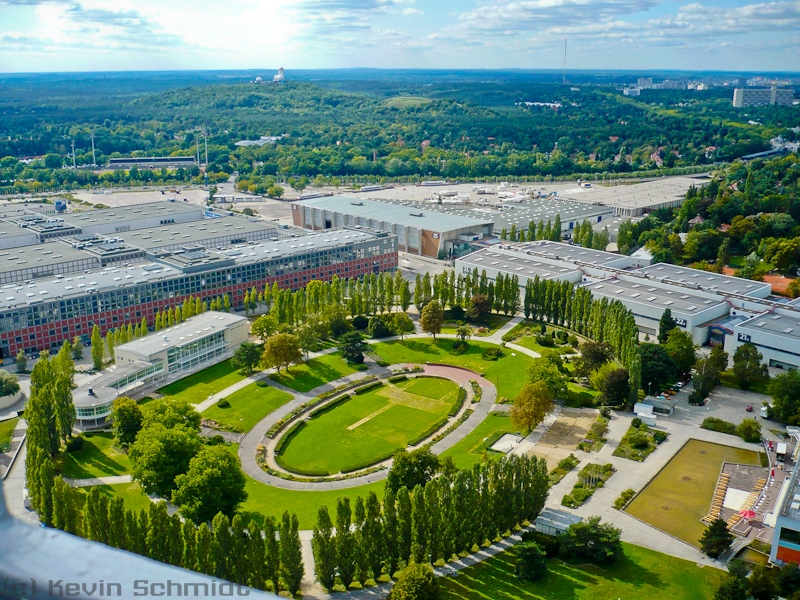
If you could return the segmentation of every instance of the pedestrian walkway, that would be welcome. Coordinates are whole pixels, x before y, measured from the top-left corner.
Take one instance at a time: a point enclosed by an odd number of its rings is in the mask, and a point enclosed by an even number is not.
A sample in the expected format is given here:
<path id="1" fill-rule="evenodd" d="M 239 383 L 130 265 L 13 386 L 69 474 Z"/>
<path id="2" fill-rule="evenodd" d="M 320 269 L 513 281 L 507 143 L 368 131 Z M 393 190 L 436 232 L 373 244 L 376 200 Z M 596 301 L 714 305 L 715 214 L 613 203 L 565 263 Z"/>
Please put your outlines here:
<path id="1" fill-rule="evenodd" d="M 131 475 L 121 475 L 119 476 L 108 476 L 95 478 L 73 479 L 65 478 L 65 481 L 75 488 L 79 488 L 106 485 L 111 485 L 131 483 L 132 479 Z"/>

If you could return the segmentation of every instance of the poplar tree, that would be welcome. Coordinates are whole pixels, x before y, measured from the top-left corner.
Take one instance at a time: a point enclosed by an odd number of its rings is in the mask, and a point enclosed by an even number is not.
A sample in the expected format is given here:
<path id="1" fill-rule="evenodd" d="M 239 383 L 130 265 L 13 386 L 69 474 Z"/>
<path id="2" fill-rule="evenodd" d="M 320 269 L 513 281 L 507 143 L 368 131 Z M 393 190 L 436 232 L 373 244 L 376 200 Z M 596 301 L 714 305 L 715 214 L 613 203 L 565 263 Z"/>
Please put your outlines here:
<path id="1" fill-rule="evenodd" d="M 373 492 L 369 492 L 366 503 L 366 516 L 362 530 L 362 536 L 364 544 L 364 551 L 366 558 L 365 562 L 372 574 L 372 578 L 376 581 L 380 577 L 383 563 L 385 558 L 385 546 L 383 522 L 381 512 L 381 506 L 376 494 Z"/>
<path id="2" fill-rule="evenodd" d="M 393 491 L 387 487 L 384 494 L 383 509 L 383 528 L 385 553 L 388 575 L 392 577 L 397 569 L 400 557 L 398 542 L 398 522 L 396 504 L 396 497 Z"/>
<path id="3" fill-rule="evenodd" d="M 266 576 L 268 580 L 272 582 L 274 594 L 278 594 L 280 587 L 280 548 L 279 541 L 276 534 L 276 526 L 273 517 L 266 517 L 264 525 L 264 534 L 266 553 Z"/>
<path id="4" fill-rule="evenodd" d="M 128 549 L 128 545 L 127 534 L 125 524 L 125 510 L 123 497 L 116 496 L 110 499 L 108 512 L 109 516 L 109 521 L 108 544 L 114 547 L 122 549 Z"/>
<path id="5" fill-rule="evenodd" d="M 169 545 L 169 518 L 165 501 L 164 502 L 152 503 L 149 508 L 147 523 L 147 535 L 146 540 L 149 557 L 160 562 L 168 563 L 170 558 L 169 554 L 170 550 Z"/>
<path id="6" fill-rule="evenodd" d="M 315 564 L 315 574 L 318 581 L 328 592 L 332 591 L 335 582 L 337 561 L 336 550 L 336 541 L 333 535 L 333 525 L 326 505 L 322 505 L 318 510 L 317 521 L 312 533 L 312 546 Z"/>
<path id="7" fill-rule="evenodd" d="M 345 588 L 348 588 L 354 579 L 356 567 L 355 560 L 355 544 L 351 530 L 351 510 L 349 497 L 342 497 L 337 500 L 336 539 L 336 544 L 337 566 L 340 578 Z"/>
<path id="8" fill-rule="evenodd" d="M 206 524 L 201 524 L 196 533 L 196 562 L 194 568 L 195 571 L 208 575 L 213 576 L 215 572 L 214 551 L 214 537 L 211 531 Z"/>
<path id="9" fill-rule="evenodd" d="M 302 548 L 299 533 L 299 524 L 296 514 L 289 515 L 288 511 L 284 511 L 280 528 L 280 553 L 281 575 L 289 592 L 293 597 L 299 591 L 304 571 L 302 556 Z"/>
<path id="10" fill-rule="evenodd" d="M 407 564 L 411 555 L 412 537 L 412 506 L 410 494 L 407 488 L 404 486 L 397 491 L 397 526 L 398 552 L 401 563 Z"/>
<path id="11" fill-rule="evenodd" d="M 212 521 L 212 526 L 214 537 L 213 552 L 215 567 L 215 576 L 222 579 L 230 581 L 232 576 L 232 569 L 230 564 L 230 560 L 232 556 L 232 539 L 230 527 L 230 522 L 227 516 L 220 512 L 216 515 Z"/>
<path id="12" fill-rule="evenodd" d="M 234 582 L 241 585 L 247 585 L 249 568 L 247 545 L 248 540 L 241 515 L 236 513 L 231 522 L 231 553 L 229 558 L 229 562 L 233 577 Z"/>
<path id="13" fill-rule="evenodd" d="M 248 533 L 247 554 L 246 559 L 248 567 L 248 574 L 247 585 L 256 589 L 265 589 L 266 583 L 266 547 L 264 538 L 260 529 L 255 521 L 251 520 L 248 525 Z"/>
<path id="14" fill-rule="evenodd" d="M 418 484 L 414 489 L 412 495 L 412 544 L 411 555 L 415 563 L 429 562 L 430 558 L 428 543 L 428 516 L 425 500 L 425 495 L 422 486 Z"/>

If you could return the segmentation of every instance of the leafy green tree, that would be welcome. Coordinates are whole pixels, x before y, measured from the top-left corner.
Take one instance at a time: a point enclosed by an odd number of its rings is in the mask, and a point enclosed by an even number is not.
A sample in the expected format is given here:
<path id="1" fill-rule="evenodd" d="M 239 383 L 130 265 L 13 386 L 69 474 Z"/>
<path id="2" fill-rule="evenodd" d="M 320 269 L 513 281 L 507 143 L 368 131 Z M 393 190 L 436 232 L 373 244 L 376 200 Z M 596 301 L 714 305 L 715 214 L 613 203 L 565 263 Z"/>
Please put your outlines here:
<path id="1" fill-rule="evenodd" d="M 415 329 L 413 322 L 406 312 L 397 312 L 392 315 L 392 323 L 391 328 L 395 335 L 399 335 L 403 341 L 405 335 L 414 333 Z"/>
<path id="2" fill-rule="evenodd" d="M 659 344 L 665 344 L 668 338 L 669 332 L 679 326 L 672 316 L 671 309 L 667 308 L 662 315 L 660 319 L 658 333 L 657 337 Z"/>
<path id="3" fill-rule="evenodd" d="M 24 350 L 20 349 L 16 355 L 15 364 L 17 373 L 27 373 L 27 364 L 28 360 Z"/>
<path id="4" fill-rule="evenodd" d="M 215 576 L 229 581 L 233 579 L 233 567 L 231 564 L 231 559 L 233 547 L 233 541 L 229 518 L 222 513 L 218 513 L 213 519 L 212 526 L 214 541 L 213 545 L 214 571 Z"/>
<path id="5" fill-rule="evenodd" d="M 435 339 L 437 334 L 441 332 L 444 315 L 442 307 L 438 300 L 434 299 L 423 307 L 420 319 L 420 326 L 423 331 L 432 335 Z"/>
<path id="6" fill-rule="evenodd" d="M 143 428 L 139 433 L 135 442 L 130 448 L 129 455 L 132 465 L 131 478 L 139 483 L 147 494 L 156 494 L 161 497 L 170 498 L 176 486 L 176 477 L 188 471 L 190 462 L 198 452 L 201 444 L 196 432 L 180 425 L 168 429 L 163 425 L 156 423 Z"/>
<path id="7" fill-rule="evenodd" d="M 326 506 L 322 505 L 318 510 L 317 521 L 312 533 L 312 546 L 315 564 L 315 572 L 317 579 L 324 588 L 330 592 L 335 584 L 337 560 L 336 553 L 336 541 L 333 534 L 333 526 Z"/>
<path id="8" fill-rule="evenodd" d="M 368 345 L 359 331 L 349 331 L 341 336 L 339 342 L 338 347 L 343 357 L 347 361 L 354 364 L 362 364 L 364 360 L 364 353 L 368 349 Z"/>
<path id="9" fill-rule="evenodd" d="M 248 376 L 254 373 L 261 359 L 261 351 L 258 345 L 245 341 L 240 346 L 234 353 L 230 360 L 233 367 Z"/>
<path id="10" fill-rule="evenodd" d="M 288 368 L 290 364 L 302 361 L 302 354 L 297 337 L 291 334 L 285 333 L 276 333 L 267 339 L 264 345 L 262 360 L 265 365 L 275 367 L 279 373 L 282 367 Z"/>
<path id="11" fill-rule="evenodd" d="M 626 402 L 630 394 L 630 390 L 629 373 L 627 369 L 621 368 L 617 368 L 610 372 L 606 377 L 601 391 L 602 400 L 605 404 L 615 406 L 621 406 Z"/>
<path id="12" fill-rule="evenodd" d="M 300 589 L 300 583 L 303 579 L 303 551 L 300 542 L 299 524 L 295 514 L 291 515 L 286 510 L 281 518 L 280 532 L 281 540 L 281 575 L 288 591 L 293 597 Z"/>
<path id="13" fill-rule="evenodd" d="M 733 534 L 728 530 L 727 523 L 722 518 L 716 518 L 704 532 L 700 540 L 701 551 L 712 558 L 718 558 L 724 551 L 728 549 L 735 538 Z"/>
<path id="14" fill-rule="evenodd" d="M 143 424 L 143 417 L 141 408 L 136 401 L 126 396 L 122 396 L 115 399 L 112 404 L 111 415 L 112 427 L 114 435 L 115 444 L 123 448 L 126 448 L 133 444 Z"/>
<path id="15" fill-rule="evenodd" d="M 553 397 L 547 384 L 543 381 L 526 384 L 514 401 L 510 414 L 512 424 L 516 427 L 525 431 L 530 431 L 543 421 L 546 415 L 553 410 Z"/>
<path id="16" fill-rule="evenodd" d="M 590 559 L 594 562 L 609 563 L 615 562 L 622 557 L 624 553 L 620 539 L 621 530 L 609 524 L 601 523 L 600 517 L 594 516 L 582 522 L 573 524 L 559 537 L 561 553 L 571 557 L 581 557 Z"/>
<path id="17" fill-rule="evenodd" d="M 396 495 L 390 488 L 386 488 L 384 493 L 383 508 L 383 543 L 385 551 L 387 573 L 392 577 L 397 569 L 401 557 L 399 551 L 398 528 L 398 520 L 396 500 Z"/>
<path id="18" fill-rule="evenodd" d="M 376 494 L 374 492 L 370 492 L 367 497 L 365 508 L 366 508 L 366 518 L 362 530 L 362 537 L 364 544 L 364 553 L 374 580 L 380 578 L 383 562 L 386 554 L 385 549 L 385 535 L 381 510 L 381 506 Z"/>
<path id="19" fill-rule="evenodd" d="M 195 569 L 197 562 L 197 528 L 193 522 L 189 519 L 185 517 L 181 529 L 181 535 L 182 551 L 181 566 L 186 569 L 191 570 Z"/>
<path id="20" fill-rule="evenodd" d="M 417 485 L 413 490 L 411 497 L 412 503 L 412 545 L 411 556 L 414 563 L 430 563 L 429 534 L 429 511 L 425 499 L 424 489 L 421 485 Z"/>
<path id="21" fill-rule="evenodd" d="M 434 574 L 433 568 L 428 564 L 422 564 L 412 563 L 400 572 L 397 580 L 390 593 L 387 600 L 439 600 L 440 594 L 438 581 Z"/>
<path id="22" fill-rule="evenodd" d="M 748 600 L 749 596 L 748 591 L 748 580 L 747 582 L 748 568 L 739 560 L 732 560 L 728 565 L 729 576 L 724 579 L 715 592 L 714 600 Z"/>
<path id="23" fill-rule="evenodd" d="M 547 570 L 547 561 L 545 551 L 541 549 L 536 542 L 531 541 L 518 544 L 515 549 L 517 555 L 515 571 L 517 579 L 524 581 L 538 581 L 544 576 Z"/>
<path id="24" fill-rule="evenodd" d="M 351 530 L 352 514 L 349 497 L 340 497 L 337 501 L 336 542 L 336 556 L 338 573 L 343 585 L 348 588 L 354 579 L 356 570 L 356 554 L 355 541 Z"/>
<path id="25" fill-rule="evenodd" d="M 78 361 L 83 359 L 83 344 L 82 340 L 80 336 L 76 336 L 72 341 L 71 348 L 72 356 L 73 360 Z"/>
<path id="26" fill-rule="evenodd" d="M 543 382 L 547 387 L 550 393 L 553 398 L 563 399 L 567 397 L 567 387 L 568 379 L 566 375 L 560 371 L 556 365 L 550 361 L 540 360 L 535 360 L 528 369 L 528 381 L 531 383 Z"/>
<path id="27" fill-rule="evenodd" d="M 647 394 L 651 394 L 660 390 L 674 377 L 675 370 L 675 366 L 664 346 L 647 343 L 641 343 L 640 347 L 642 382 L 642 386 Z"/>
<path id="28" fill-rule="evenodd" d="M 403 486 L 397 492 L 397 523 L 398 555 L 402 563 L 406 564 L 409 560 L 411 554 L 413 525 L 412 514 L 412 506 L 411 497 L 407 487 Z M 387 485 L 387 489 L 390 489 Z"/>
<path id="29" fill-rule="evenodd" d="M 259 338 L 264 342 L 276 331 L 277 323 L 276 325 L 275 318 L 270 314 L 266 314 L 258 317 L 251 325 L 251 334 Z"/>
<path id="30" fill-rule="evenodd" d="M 697 359 L 696 352 L 696 347 L 690 334 L 677 328 L 669 330 L 666 342 L 663 344 L 674 364 L 675 364 L 676 372 L 680 374 L 688 372 L 694 365 Z"/>
<path id="31" fill-rule="evenodd" d="M 265 554 L 266 558 L 265 571 L 267 580 L 271 582 L 273 591 L 277 594 L 280 589 L 280 546 L 277 534 L 277 529 L 275 521 L 273 517 L 266 517 L 264 523 Z"/>
<path id="32" fill-rule="evenodd" d="M 190 460 L 187 473 L 177 475 L 175 479 L 175 490 L 172 495 L 172 502 L 179 507 L 183 516 L 199 523 L 210 521 L 219 511 L 232 518 L 239 505 L 248 498 L 245 490 L 246 480 L 238 456 L 222 445 L 204 447 Z"/>
<path id="33" fill-rule="evenodd" d="M 142 418 L 142 428 L 146 428 L 152 425 L 161 425 L 167 428 L 182 426 L 198 433 L 200 426 L 200 415 L 191 404 L 181 398 L 165 396 L 151 401 L 141 406 Z"/>
<path id="34" fill-rule="evenodd" d="M 762 363 L 763 357 L 754 345 L 748 342 L 741 345 L 736 349 L 733 358 L 733 373 L 739 387 L 743 390 L 749 390 L 752 386 L 765 381 L 769 379 L 769 373 L 766 365 Z"/>
<path id="35" fill-rule="evenodd" d="M 608 376 L 618 368 L 613 362 L 609 362 L 602 365 L 590 374 L 589 379 L 590 386 L 595 390 L 602 392 Z"/>
<path id="36" fill-rule="evenodd" d="M 779 589 L 778 580 L 774 569 L 765 565 L 759 565 L 754 567 L 748 579 L 748 590 L 750 597 L 754 600 L 772 600 L 779 596 Z"/>
<path id="37" fill-rule="evenodd" d="M 752 443 L 759 443 L 761 440 L 761 425 L 756 419 L 745 419 L 736 427 L 736 434 L 742 438 L 745 442 Z"/>
<path id="38" fill-rule="evenodd" d="M 479 293 L 471 296 L 468 302 L 465 316 L 468 321 L 474 323 L 485 323 L 488 319 L 491 313 L 492 307 L 492 303 L 486 294 Z"/>
<path id="39" fill-rule="evenodd" d="M 99 371 L 103 368 L 104 346 L 99 326 L 95 324 L 92 331 L 91 338 L 91 353 L 94 371 Z"/>
<path id="40" fill-rule="evenodd" d="M 426 446 L 412 451 L 400 450 L 394 454 L 393 462 L 386 479 L 386 487 L 396 493 L 403 487 L 411 489 L 418 485 L 424 486 L 437 472 L 440 467 L 440 460 Z"/>
<path id="41" fill-rule="evenodd" d="M 613 356 L 613 350 L 611 346 L 608 342 L 601 342 L 587 341 L 580 345 L 581 356 L 575 360 L 575 371 L 578 376 L 588 378 L 590 373 L 611 360 Z"/>
<path id="42" fill-rule="evenodd" d="M 248 538 L 246 553 L 246 563 L 249 567 L 248 572 L 247 584 L 256 589 L 265 589 L 267 576 L 266 571 L 266 544 L 262 533 L 255 521 L 251 520 L 248 524 L 247 530 Z"/>
<path id="43" fill-rule="evenodd" d="M 794 425 L 800 424 L 800 371 L 796 370 L 788 370 L 772 379 L 769 383 L 768 389 L 768 393 L 772 399 L 772 406 L 770 410 L 770 417 Z"/>

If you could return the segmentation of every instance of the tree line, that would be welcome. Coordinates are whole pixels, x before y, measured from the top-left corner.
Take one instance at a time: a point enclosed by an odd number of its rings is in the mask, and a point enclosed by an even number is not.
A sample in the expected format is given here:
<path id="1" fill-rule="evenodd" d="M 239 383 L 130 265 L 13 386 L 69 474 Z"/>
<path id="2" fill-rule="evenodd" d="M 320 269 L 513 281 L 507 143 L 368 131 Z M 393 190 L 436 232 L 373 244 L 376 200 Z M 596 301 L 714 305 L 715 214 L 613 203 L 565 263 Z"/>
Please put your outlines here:
<path id="1" fill-rule="evenodd" d="M 312 539 L 317 580 L 330 591 L 338 580 L 345 588 L 355 581 L 377 580 L 385 571 L 390 577 L 400 568 L 411 563 L 426 564 L 450 560 L 461 552 L 474 552 L 488 540 L 492 540 L 526 521 L 533 521 L 543 509 L 548 491 L 547 467 L 544 459 L 513 456 L 502 460 L 477 465 L 469 470 L 446 470 L 428 481 L 419 482 L 410 490 L 402 479 L 391 486 L 388 479 L 382 505 L 374 493 L 370 493 L 365 503 L 359 496 L 352 508 L 348 497 L 338 498 L 334 522 L 326 506 L 320 507 Z"/>

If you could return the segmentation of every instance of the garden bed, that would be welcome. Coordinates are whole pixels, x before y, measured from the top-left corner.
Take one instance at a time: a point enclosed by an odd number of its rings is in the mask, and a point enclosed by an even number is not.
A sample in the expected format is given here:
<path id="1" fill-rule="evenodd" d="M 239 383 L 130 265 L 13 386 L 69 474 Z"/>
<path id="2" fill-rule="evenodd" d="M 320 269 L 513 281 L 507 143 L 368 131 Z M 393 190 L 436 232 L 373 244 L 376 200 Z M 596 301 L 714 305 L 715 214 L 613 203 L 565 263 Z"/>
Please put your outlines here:
<path id="1" fill-rule="evenodd" d="M 573 488 L 572 492 L 563 496 L 561 503 L 564 506 L 575 509 L 579 507 L 587 501 L 593 494 L 596 489 L 603 487 L 605 483 L 614 473 L 614 467 L 610 463 L 603 465 L 590 463 L 582 468 L 578 475 L 579 479 Z"/>

